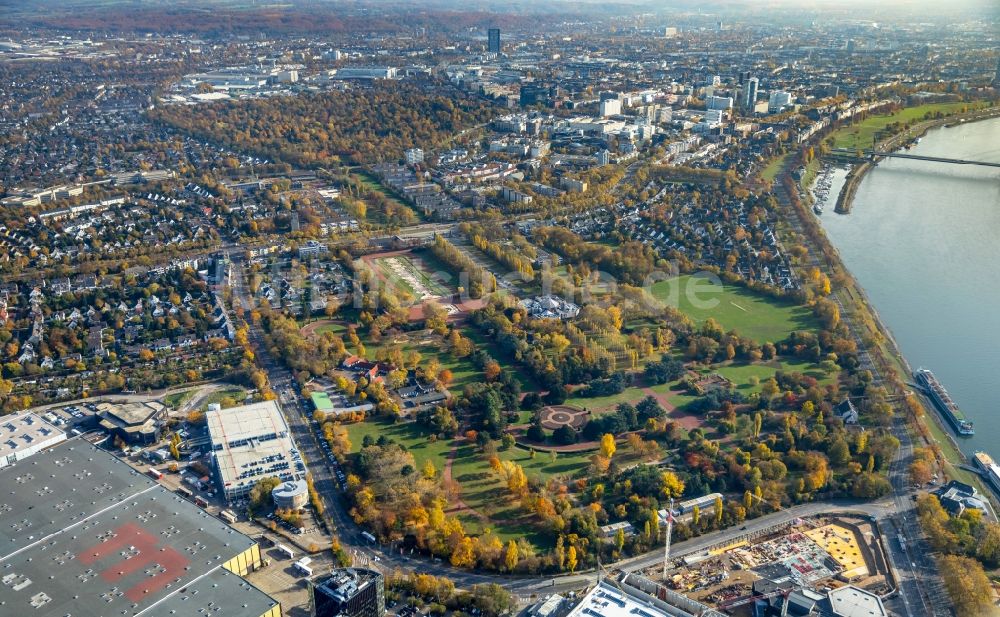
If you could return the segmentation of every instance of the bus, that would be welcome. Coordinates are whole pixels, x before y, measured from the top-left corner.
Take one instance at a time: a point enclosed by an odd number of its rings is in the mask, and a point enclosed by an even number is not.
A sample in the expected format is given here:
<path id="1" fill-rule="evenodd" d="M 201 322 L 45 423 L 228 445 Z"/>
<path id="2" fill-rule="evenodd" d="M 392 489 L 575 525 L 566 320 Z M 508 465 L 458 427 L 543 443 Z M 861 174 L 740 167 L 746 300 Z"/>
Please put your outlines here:
<path id="1" fill-rule="evenodd" d="M 363 531 L 361 535 L 365 539 L 372 543 L 376 543 L 376 537 L 375 539 L 374 535 L 369 532 L 365 531 Z"/>
<path id="2" fill-rule="evenodd" d="M 194 497 L 194 503 L 200 507 L 205 508 L 207 508 L 208 504 L 207 500 L 203 498 L 203 497 L 199 495 Z"/>
<path id="3" fill-rule="evenodd" d="M 193 493 L 189 490 L 181 486 L 174 490 L 179 495 L 189 500 L 193 499 Z"/>
<path id="4" fill-rule="evenodd" d="M 154 468 L 150 468 L 147 472 L 149 476 L 157 480 L 161 480 L 164 474 L 158 470 Z"/>

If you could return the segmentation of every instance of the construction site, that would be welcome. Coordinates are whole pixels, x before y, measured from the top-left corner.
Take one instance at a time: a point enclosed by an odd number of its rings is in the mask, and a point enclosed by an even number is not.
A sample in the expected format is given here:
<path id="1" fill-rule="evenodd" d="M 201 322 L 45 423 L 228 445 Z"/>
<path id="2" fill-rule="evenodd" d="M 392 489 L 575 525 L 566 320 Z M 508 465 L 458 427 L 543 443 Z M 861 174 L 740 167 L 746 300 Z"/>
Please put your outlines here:
<path id="1" fill-rule="evenodd" d="M 888 570 L 878 531 L 867 516 L 838 516 L 802 519 L 746 535 L 701 551 L 671 558 L 666 565 L 648 569 L 643 575 L 690 599 L 731 615 L 768 614 L 759 611 L 794 603 L 807 605 L 820 600 L 832 592 L 849 586 L 879 599 L 894 593 L 893 576 Z"/>

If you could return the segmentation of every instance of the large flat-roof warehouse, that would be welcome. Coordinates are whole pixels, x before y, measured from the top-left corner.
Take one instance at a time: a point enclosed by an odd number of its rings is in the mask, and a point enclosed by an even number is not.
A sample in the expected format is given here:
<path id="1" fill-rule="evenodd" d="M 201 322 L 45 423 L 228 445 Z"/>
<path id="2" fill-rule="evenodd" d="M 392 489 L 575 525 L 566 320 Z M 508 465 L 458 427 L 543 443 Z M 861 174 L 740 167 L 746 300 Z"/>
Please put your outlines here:
<path id="1" fill-rule="evenodd" d="M 213 614 L 219 617 L 280 617 L 281 609 L 277 602 L 241 578 L 262 562 L 257 543 L 85 440 L 73 439 L 0 470 L 0 617 L 28 614 L 39 617 L 109 617 Z"/>
<path id="2" fill-rule="evenodd" d="M 34 413 L 26 412 L 21 414 L 3 417 L 0 421 L 0 468 L 21 460 L 57 443 L 66 439 L 65 433 L 61 430 Z"/>
<path id="3" fill-rule="evenodd" d="M 275 401 L 266 401 L 248 405 L 209 411 L 206 418 L 221 489 L 229 501 L 247 495 L 255 484 L 263 478 L 274 476 L 286 481 L 297 479 L 304 470 L 296 451 L 283 415 Z"/>

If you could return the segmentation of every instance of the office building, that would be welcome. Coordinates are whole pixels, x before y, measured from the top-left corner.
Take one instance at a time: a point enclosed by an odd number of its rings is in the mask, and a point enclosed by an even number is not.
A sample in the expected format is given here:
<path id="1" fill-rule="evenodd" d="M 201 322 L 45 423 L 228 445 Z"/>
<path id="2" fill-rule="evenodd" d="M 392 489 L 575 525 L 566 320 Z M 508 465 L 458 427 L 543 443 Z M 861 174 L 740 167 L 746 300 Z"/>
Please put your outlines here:
<path id="1" fill-rule="evenodd" d="M 291 509 L 296 510 L 305 507 L 309 500 L 308 485 L 305 480 L 296 480 L 283 483 L 272 490 L 272 499 L 276 508 Z"/>
<path id="2" fill-rule="evenodd" d="M 374 570 L 359 568 L 336 569 L 330 575 L 319 577 L 311 581 L 310 588 L 312 597 L 313 617 L 383 617 L 385 613 L 384 582 L 382 574 Z"/>
<path id="3" fill-rule="evenodd" d="M 84 440 L 74 438 L 0 470 L 0 492 L 7 497 L 0 506 L 0 568 L 3 572 L 0 590 L 0 614 L 40 617 L 90 617 L 212 615 L 219 617 L 281 617 L 281 605 L 242 578 L 262 565 L 258 543 L 111 455 Z"/>
<path id="4" fill-rule="evenodd" d="M 675 27 L 664 27 L 664 38 L 671 38 L 676 37 L 678 33 L 678 29 Z"/>
<path id="5" fill-rule="evenodd" d="M 758 94 L 759 80 L 756 78 L 749 78 L 744 87 L 742 94 L 742 104 L 741 106 L 744 110 L 753 111 L 757 100 Z"/>
<path id="6" fill-rule="evenodd" d="M 295 448 L 283 415 L 275 401 L 264 402 L 207 412 L 206 417 L 220 488 L 227 500 L 234 500 L 247 495 L 258 481 L 266 477 L 277 477 L 285 481 L 297 480 L 304 475 L 304 465 Z"/>
<path id="7" fill-rule="evenodd" d="M 769 96 L 768 109 L 770 113 L 780 111 L 791 104 L 791 94 L 787 92 L 778 90 L 779 91 L 772 91 Z"/>
<path id="8" fill-rule="evenodd" d="M 551 90 L 547 86 L 532 84 L 522 84 L 520 88 L 519 97 L 519 104 L 522 106 L 528 106 L 541 103 L 548 104 L 551 94 Z"/>
<path id="9" fill-rule="evenodd" d="M 501 48 L 500 28 L 490 28 L 488 31 L 488 52 L 500 54 Z"/>
<path id="10" fill-rule="evenodd" d="M 703 122 L 711 126 L 717 125 L 723 122 L 725 117 L 725 111 L 721 110 L 710 109 L 705 112 Z"/>
<path id="11" fill-rule="evenodd" d="M 733 101 L 732 97 L 710 96 L 706 98 L 706 108 L 709 110 L 730 110 L 733 106 Z"/>
<path id="12" fill-rule="evenodd" d="M 590 617 L 596 614 L 602 617 L 691 617 L 722 617 L 721 613 L 716 612 L 707 606 L 656 584 L 636 574 L 629 574 L 619 581 L 602 580 L 584 596 L 578 603 L 565 617 Z"/>
<path id="13" fill-rule="evenodd" d="M 34 413 L 27 412 L 22 414 L 7 416 L 0 419 L 0 468 L 13 464 L 45 449 L 66 440 L 66 436 L 64 432 Z"/>
<path id="14" fill-rule="evenodd" d="M 600 115 L 604 117 L 622 114 L 621 113 L 621 101 L 618 99 L 608 99 L 600 101 Z"/>

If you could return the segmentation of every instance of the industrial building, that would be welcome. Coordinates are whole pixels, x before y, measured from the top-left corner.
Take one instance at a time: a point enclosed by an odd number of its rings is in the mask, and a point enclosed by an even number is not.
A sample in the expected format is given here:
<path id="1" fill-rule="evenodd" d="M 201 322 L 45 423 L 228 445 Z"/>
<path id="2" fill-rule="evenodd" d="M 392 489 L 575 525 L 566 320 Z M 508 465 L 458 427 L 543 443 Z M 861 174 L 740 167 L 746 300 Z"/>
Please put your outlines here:
<path id="1" fill-rule="evenodd" d="M 0 492 L 6 496 L 0 507 L 0 590 L 0 615 L 30 614 L 36 617 L 101 617 L 181 615 L 214 615 L 218 617 L 281 617 L 280 604 L 241 578 L 262 564 L 258 544 L 113 456 L 84 440 L 74 438 L 0 470 Z"/>
<path id="2" fill-rule="evenodd" d="M 314 617 L 383 617 L 385 613 L 384 582 L 383 576 L 378 571 L 360 568 L 335 569 L 331 574 L 312 580 L 310 586 Z"/>
<path id="3" fill-rule="evenodd" d="M 267 477 L 277 477 L 285 481 L 295 480 L 304 475 L 304 466 L 294 446 L 285 420 L 275 400 L 207 412 L 206 417 L 220 488 L 227 500 L 234 500 L 246 495 L 260 479 Z"/>
<path id="4" fill-rule="evenodd" d="M 27 412 L 17 415 L 8 416 L 0 419 L 0 469 L 35 454 L 66 439 L 66 433 L 34 413 Z"/>

